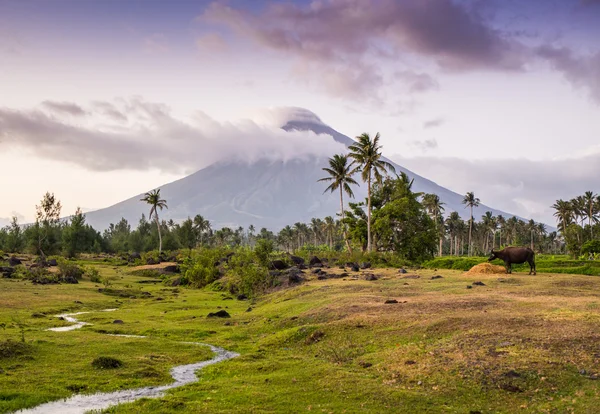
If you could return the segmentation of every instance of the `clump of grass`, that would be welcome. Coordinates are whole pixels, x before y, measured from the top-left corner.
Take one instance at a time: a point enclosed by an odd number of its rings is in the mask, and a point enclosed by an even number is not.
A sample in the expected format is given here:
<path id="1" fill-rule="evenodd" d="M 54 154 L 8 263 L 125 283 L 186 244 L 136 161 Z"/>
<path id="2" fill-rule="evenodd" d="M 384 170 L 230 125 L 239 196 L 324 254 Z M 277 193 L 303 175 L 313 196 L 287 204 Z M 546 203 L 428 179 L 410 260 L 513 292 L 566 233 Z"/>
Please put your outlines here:
<path id="1" fill-rule="evenodd" d="M 92 366 L 97 369 L 114 369 L 119 368 L 123 366 L 123 362 L 118 359 L 110 357 L 100 356 L 92 361 Z"/>
<path id="2" fill-rule="evenodd" d="M 9 339 L 2 342 L 0 342 L 0 360 L 5 359 L 13 358 L 30 354 L 32 351 L 32 346 L 26 343 L 20 342 L 16 342 Z"/>
<path id="3" fill-rule="evenodd" d="M 99 271 L 95 268 L 93 267 L 89 267 L 85 269 L 85 275 L 89 278 L 91 282 L 96 283 L 101 283 L 102 279 L 101 279 Z"/>

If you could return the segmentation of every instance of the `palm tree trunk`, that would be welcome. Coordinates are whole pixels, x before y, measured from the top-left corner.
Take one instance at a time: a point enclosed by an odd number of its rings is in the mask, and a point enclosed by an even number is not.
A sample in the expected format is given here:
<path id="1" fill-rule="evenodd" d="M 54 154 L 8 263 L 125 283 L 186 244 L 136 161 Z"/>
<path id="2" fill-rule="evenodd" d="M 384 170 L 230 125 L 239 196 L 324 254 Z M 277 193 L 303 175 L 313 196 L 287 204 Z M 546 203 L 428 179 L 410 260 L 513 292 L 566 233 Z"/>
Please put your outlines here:
<path id="1" fill-rule="evenodd" d="M 343 230 L 343 236 L 345 241 L 346 247 L 349 253 L 352 254 L 352 250 L 348 240 L 347 234 L 346 227 L 345 223 L 342 222 Z M 342 186 L 340 186 L 340 193 L 341 213 L 341 218 L 343 221 L 344 217 L 344 210 L 343 197 Z"/>
<path id="2" fill-rule="evenodd" d="M 157 226 L 158 233 L 159 239 L 159 255 L 161 254 L 162 248 L 162 241 L 160 225 L 158 217 L 158 216 L 155 212 L 155 219 Z"/>
<path id="3" fill-rule="evenodd" d="M 470 209 L 471 213 L 470 216 L 469 235 L 469 241 L 468 252 L 468 256 L 471 256 L 472 252 L 472 234 L 473 214 L 473 206 L 471 203 Z"/>
<path id="4" fill-rule="evenodd" d="M 372 244 L 371 231 L 371 172 L 369 169 L 368 184 L 368 220 L 367 224 L 368 236 L 367 250 L 369 253 L 372 251 L 372 247 L 371 242 Z"/>

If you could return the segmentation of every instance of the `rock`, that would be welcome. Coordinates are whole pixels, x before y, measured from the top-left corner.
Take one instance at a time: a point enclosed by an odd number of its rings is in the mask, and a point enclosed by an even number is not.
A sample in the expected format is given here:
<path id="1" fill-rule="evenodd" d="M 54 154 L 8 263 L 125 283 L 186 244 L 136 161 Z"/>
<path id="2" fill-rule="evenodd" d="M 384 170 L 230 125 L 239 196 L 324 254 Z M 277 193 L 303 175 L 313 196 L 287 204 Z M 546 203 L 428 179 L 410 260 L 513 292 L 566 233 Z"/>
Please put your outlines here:
<path id="1" fill-rule="evenodd" d="M 407 360 L 406 362 L 405 360 L 405 365 L 415 365 L 416 363 L 415 361 L 411 360 Z"/>
<path id="2" fill-rule="evenodd" d="M 467 285 L 467 289 L 472 289 L 472 286 L 471 285 Z"/>
<path id="3" fill-rule="evenodd" d="M 154 265 L 159 264 L 159 261 L 154 259 L 155 258 L 150 257 L 146 259 L 146 265 Z"/>
<path id="4" fill-rule="evenodd" d="M 15 272 L 15 269 L 12 267 L 0 267 L 0 274 L 1 274 L 3 278 L 11 278 Z"/>
<path id="5" fill-rule="evenodd" d="M 421 277 L 418 275 L 405 275 L 407 276 L 403 276 L 402 279 L 418 279 Z"/>
<path id="6" fill-rule="evenodd" d="M 250 312 L 254 309 L 252 307 L 248 307 L 246 310 L 246 312 Z"/>
<path id="7" fill-rule="evenodd" d="M 8 261 L 9 266 L 14 266 L 21 265 L 22 263 L 22 261 L 14 256 L 13 256 L 9 258 Z"/>
<path id="8" fill-rule="evenodd" d="M 311 273 L 316 274 L 317 274 L 317 275 L 321 273 L 323 271 L 319 268 L 314 268 L 316 269 L 312 269 L 311 272 Z"/>
<path id="9" fill-rule="evenodd" d="M 290 273 L 288 276 L 288 282 L 291 284 L 299 283 L 302 282 L 302 278 L 300 274 L 298 273 Z"/>
<path id="10" fill-rule="evenodd" d="M 47 261 L 47 265 L 53 267 L 58 265 L 56 259 L 50 259 Z"/>
<path id="11" fill-rule="evenodd" d="M 323 264 L 321 260 L 316 256 L 312 256 L 309 261 L 309 266 L 313 266 L 311 267 L 318 266 L 322 266 Z"/>
<path id="12" fill-rule="evenodd" d="M 60 280 L 62 283 L 73 284 L 78 284 L 78 280 L 75 277 L 71 276 L 65 276 L 60 279 Z"/>
<path id="13" fill-rule="evenodd" d="M 269 268 L 272 270 L 284 270 L 288 268 L 287 264 L 281 260 L 274 260 L 269 264 Z"/>
<path id="14" fill-rule="evenodd" d="M 396 304 L 399 302 L 395 299 L 389 299 L 385 301 L 384 304 Z"/>
<path id="15" fill-rule="evenodd" d="M 249 298 L 244 294 L 240 294 L 237 296 L 237 300 L 246 300 Z"/>
<path id="16" fill-rule="evenodd" d="M 439 279 L 443 278 L 443 276 L 439 275 L 435 275 L 431 277 L 432 280 Z"/>
<path id="17" fill-rule="evenodd" d="M 374 281 L 379 279 L 374 275 L 375 274 L 370 273 L 369 273 L 365 275 L 365 280 L 370 281 Z"/>
<path id="18" fill-rule="evenodd" d="M 292 262 L 297 265 L 303 265 L 305 264 L 305 260 L 302 258 L 297 256 L 291 255 L 289 257 Z"/>
<path id="19" fill-rule="evenodd" d="M 360 264 L 360 268 L 363 269 L 367 269 L 371 268 L 371 263 L 369 262 L 364 262 Z"/>
<path id="20" fill-rule="evenodd" d="M 319 280 L 323 280 L 327 279 L 327 276 L 323 275 L 320 275 L 316 278 Z"/>
<path id="21" fill-rule="evenodd" d="M 298 264 L 297 267 L 302 270 L 308 269 L 306 268 L 308 267 L 304 264 Z"/>
<path id="22" fill-rule="evenodd" d="M 271 270 L 270 269 L 269 274 L 272 277 L 276 277 L 280 275 L 282 273 L 277 270 Z"/>
<path id="23" fill-rule="evenodd" d="M 111 323 L 116 324 L 123 324 L 125 323 L 121 320 L 115 320 Z"/>
<path id="24" fill-rule="evenodd" d="M 180 273 L 180 267 L 177 265 L 168 265 L 163 268 L 163 271 L 167 273 Z"/>
<path id="25" fill-rule="evenodd" d="M 78 300 L 75 300 L 74 303 L 79 304 L 84 304 L 80 301 Z"/>
<path id="26" fill-rule="evenodd" d="M 404 268 L 400 268 L 402 269 L 399 269 L 399 273 L 404 274 L 408 273 L 407 272 Z"/>
<path id="27" fill-rule="evenodd" d="M 513 343 L 508 341 L 503 341 L 505 342 L 502 342 L 497 346 L 502 348 L 515 345 Z"/>
<path id="28" fill-rule="evenodd" d="M 361 366 L 363 368 L 368 368 L 372 366 L 373 364 L 369 362 L 367 362 L 361 361 L 360 363 L 359 361 L 359 366 Z"/>
<path id="29" fill-rule="evenodd" d="M 231 317 L 229 313 L 227 311 L 223 310 L 219 310 L 219 311 L 213 313 L 209 313 L 207 316 L 208 318 L 212 318 L 216 317 L 221 318 L 229 318 Z"/>
<path id="30" fill-rule="evenodd" d="M 141 259 L 141 256 L 139 252 L 132 252 L 129 256 L 129 260 L 137 260 Z"/>
<path id="31" fill-rule="evenodd" d="M 473 285 L 482 286 L 486 286 L 483 282 L 479 281 L 477 281 L 473 283 Z"/>

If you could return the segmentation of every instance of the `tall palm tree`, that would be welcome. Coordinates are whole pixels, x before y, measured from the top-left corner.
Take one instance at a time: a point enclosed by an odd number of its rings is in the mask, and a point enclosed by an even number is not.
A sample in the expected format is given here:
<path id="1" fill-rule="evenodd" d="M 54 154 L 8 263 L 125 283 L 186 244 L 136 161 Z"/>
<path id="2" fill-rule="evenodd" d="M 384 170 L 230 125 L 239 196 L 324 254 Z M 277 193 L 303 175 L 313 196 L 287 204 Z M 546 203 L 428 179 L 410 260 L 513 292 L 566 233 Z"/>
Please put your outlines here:
<path id="1" fill-rule="evenodd" d="M 502 248 L 502 232 L 505 227 L 506 223 L 506 219 L 501 215 L 498 215 L 496 219 L 499 231 L 499 248 Z"/>
<path id="2" fill-rule="evenodd" d="M 490 211 L 487 211 L 482 217 L 482 221 L 483 229 L 485 236 L 485 240 L 484 251 L 488 251 L 488 245 L 489 239 L 488 234 L 488 230 L 493 239 L 495 239 L 494 235 L 497 226 L 496 219 Z M 492 250 L 494 247 L 494 241 L 492 241 Z"/>
<path id="3" fill-rule="evenodd" d="M 442 249 L 443 233 L 441 230 L 443 227 L 443 221 L 438 220 L 438 217 L 441 217 L 444 210 L 443 204 L 446 204 L 442 202 L 437 194 L 423 194 L 422 204 L 423 206 L 430 216 L 434 221 L 438 230 L 439 240 L 439 247 L 438 254 L 441 258 L 442 254 Z"/>
<path id="4" fill-rule="evenodd" d="M 144 198 L 139 200 L 148 203 L 151 207 L 149 215 L 149 219 L 154 218 L 157 226 L 159 238 L 159 255 L 162 250 L 162 239 L 159 219 L 158 214 L 158 209 L 168 208 L 166 200 L 160 199 L 160 189 L 156 189 L 149 192 L 145 193 Z"/>
<path id="5" fill-rule="evenodd" d="M 379 143 L 380 135 L 378 132 L 372 140 L 368 133 L 364 133 L 357 137 L 357 142 L 348 147 L 350 151 L 349 156 L 357 166 L 353 172 L 361 170 L 361 179 L 368 184 L 367 229 L 367 248 L 368 252 L 372 252 L 371 215 L 371 186 L 373 179 L 378 183 L 382 183 L 383 175 L 387 175 L 387 170 L 395 173 L 395 169 L 393 165 L 388 162 L 381 159 L 382 156 L 381 151 L 382 147 Z"/>
<path id="6" fill-rule="evenodd" d="M 480 203 L 480 199 L 475 197 L 473 192 L 467 192 L 462 201 L 463 204 L 465 204 L 465 208 L 470 206 L 470 211 L 469 234 L 469 242 L 468 255 L 471 256 L 472 250 L 472 236 L 473 214 L 473 208 L 478 207 Z"/>
<path id="7" fill-rule="evenodd" d="M 332 216 L 327 216 L 326 218 L 325 216 L 323 227 L 324 233 L 328 236 L 330 249 L 334 248 L 333 247 L 333 235 L 335 231 L 335 221 Z"/>
<path id="8" fill-rule="evenodd" d="M 574 216 L 574 210 L 573 206 L 571 202 L 559 199 L 550 207 L 557 211 L 555 211 L 554 215 L 558 220 L 558 224 L 562 234 L 565 235 L 567 226 L 573 222 Z"/>
<path id="9" fill-rule="evenodd" d="M 338 189 L 340 194 L 341 216 L 343 218 L 344 214 L 343 191 L 351 198 L 355 197 L 350 185 L 359 185 L 352 177 L 353 173 L 352 168 L 352 164 L 346 155 L 337 154 L 328 160 L 329 164 L 329 167 L 322 168 L 323 171 L 327 172 L 330 176 L 319 179 L 319 182 L 324 181 L 331 182 L 324 192 L 330 191 L 332 193 Z M 343 233 L 347 249 L 351 254 L 351 248 L 347 236 L 346 229 L 344 225 Z"/>
<path id="10" fill-rule="evenodd" d="M 592 228 L 593 222 L 598 222 L 597 215 L 596 217 L 597 212 L 594 208 L 597 206 L 596 201 L 598 196 L 591 191 L 586 191 L 583 196 L 584 201 L 586 205 L 586 214 L 590 228 L 590 235 L 593 240 L 593 232 Z"/>
<path id="11" fill-rule="evenodd" d="M 194 224 L 196 231 L 197 231 L 200 238 L 199 242 L 201 246 L 203 243 L 203 235 L 211 230 L 211 226 L 209 221 L 199 214 L 197 214 L 194 218 Z"/>

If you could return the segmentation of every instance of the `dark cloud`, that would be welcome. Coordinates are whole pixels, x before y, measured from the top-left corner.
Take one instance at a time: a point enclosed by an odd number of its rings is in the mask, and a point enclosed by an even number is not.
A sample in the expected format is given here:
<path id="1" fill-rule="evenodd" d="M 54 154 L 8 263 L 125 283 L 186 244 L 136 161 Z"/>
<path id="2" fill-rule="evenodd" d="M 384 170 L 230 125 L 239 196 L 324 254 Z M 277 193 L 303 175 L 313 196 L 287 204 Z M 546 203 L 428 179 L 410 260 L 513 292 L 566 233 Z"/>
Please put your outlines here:
<path id="1" fill-rule="evenodd" d="M 317 0 L 301 5 L 286 3 L 272 3 L 258 14 L 235 8 L 221 2 L 213 2 L 198 19 L 228 27 L 240 36 L 266 48 L 292 56 L 304 71 L 296 71 L 302 74 L 313 74 L 320 82 L 320 86 L 333 95 L 361 99 L 382 91 L 393 82 L 404 79 L 412 92 L 421 92 L 438 88 L 437 82 L 429 75 L 412 73 L 403 68 L 402 57 L 413 54 L 428 57 L 444 70 L 463 71 L 478 69 L 507 70 L 521 70 L 525 62 L 522 47 L 487 25 L 479 15 L 464 2 L 454 2 L 450 0 Z M 375 62 L 381 59 L 393 60 L 397 65 L 397 76 L 386 77 Z"/>
<path id="2" fill-rule="evenodd" d="M 61 114 L 66 114 L 76 116 L 83 116 L 87 113 L 79 106 L 73 103 L 67 102 L 43 101 L 41 105 L 48 110 L 54 113 Z"/>
<path id="3" fill-rule="evenodd" d="M 537 54 L 548 61 L 556 70 L 560 71 L 571 84 L 576 87 L 583 87 L 587 89 L 591 98 L 600 104 L 600 52 L 584 56 L 576 55 L 571 49 L 564 47 L 557 47 L 546 45 L 537 48 Z"/>
<path id="4" fill-rule="evenodd" d="M 445 120 L 442 118 L 438 118 L 430 120 L 424 122 L 423 124 L 423 128 L 426 129 L 438 127 L 444 124 Z"/>
<path id="5" fill-rule="evenodd" d="M 455 158 L 427 157 L 407 158 L 396 156 L 391 159 L 415 172 L 423 175 L 440 185 L 462 194 L 472 190 L 486 204 L 504 211 L 509 211 L 523 217 L 531 217 L 551 225 L 555 223 L 553 216 L 554 211 L 549 207 L 558 199 L 569 199 L 590 190 L 598 189 L 597 177 L 600 176 L 600 146 L 587 154 L 577 157 L 537 161 L 522 159 L 470 160 Z"/>
<path id="6" fill-rule="evenodd" d="M 73 163 L 87 169 L 100 171 L 123 170 L 143 170 L 155 169 L 172 173 L 183 173 L 190 172 L 214 162 L 233 159 L 251 162 L 261 159 L 280 160 L 284 161 L 315 155 L 330 155 L 340 151 L 344 148 L 332 140 L 325 140 L 310 132 L 293 131 L 287 132 L 280 129 L 281 125 L 266 127 L 249 120 L 244 120 L 237 123 L 220 123 L 199 112 L 188 122 L 173 117 L 166 105 L 144 101 L 141 97 L 113 102 L 94 102 L 88 111 L 89 115 L 83 122 L 73 123 L 68 115 L 62 117 L 55 113 L 49 114 L 39 109 L 25 110 L 0 109 L 0 150 L 13 147 L 23 148 L 40 157 Z M 304 118 L 319 119 L 312 112 L 298 108 L 286 112 Z"/>

